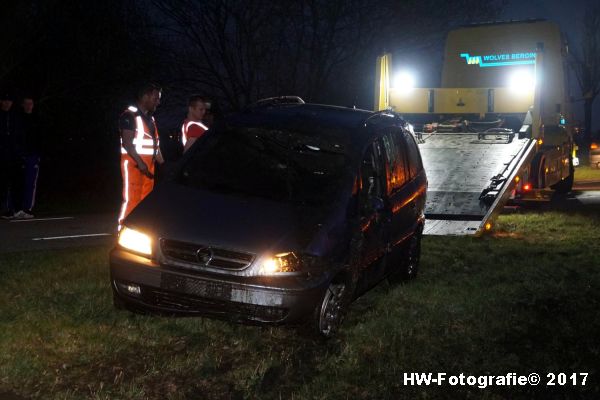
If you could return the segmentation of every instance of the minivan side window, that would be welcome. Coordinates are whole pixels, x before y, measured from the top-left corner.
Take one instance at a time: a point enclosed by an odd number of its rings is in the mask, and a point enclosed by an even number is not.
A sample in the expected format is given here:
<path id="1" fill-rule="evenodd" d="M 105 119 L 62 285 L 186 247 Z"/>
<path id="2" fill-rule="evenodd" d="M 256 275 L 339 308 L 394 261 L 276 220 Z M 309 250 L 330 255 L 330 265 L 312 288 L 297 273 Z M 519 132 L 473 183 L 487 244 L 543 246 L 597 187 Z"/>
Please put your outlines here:
<path id="1" fill-rule="evenodd" d="M 401 132 L 392 131 L 383 135 L 382 139 L 384 146 L 386 155 L 385 159 L 386 163 L 386 169 L 387 191 L 389 195 L 400 189 L 408 180 L 408 170 L 407 170 L 402 140 L 399 136 Z"/>
<path id="2" fill-rule="evenodd" d="M 374 142 L 369 147 L 363 157 L 361 164 L 359 180 L 359 197 L 360 211 L 363 215 L 371 212 L 371 203 L 370 199 L 374 197 L 382 197 L 383 193 L 382 177 L 380 173 L 380 164 L 382 160 L 382 150 L 378 142 Z"/>
<path id="3" fill-rule="evenodd" d="M 407 151 L 409 167 L 410 177 L 411 179 L 415 177 L 423 168 L 422 162 L 419 150 L 414 137 L 410 132 L 405 132 L 404 135 L 405 141 L 407 145 Z"/>

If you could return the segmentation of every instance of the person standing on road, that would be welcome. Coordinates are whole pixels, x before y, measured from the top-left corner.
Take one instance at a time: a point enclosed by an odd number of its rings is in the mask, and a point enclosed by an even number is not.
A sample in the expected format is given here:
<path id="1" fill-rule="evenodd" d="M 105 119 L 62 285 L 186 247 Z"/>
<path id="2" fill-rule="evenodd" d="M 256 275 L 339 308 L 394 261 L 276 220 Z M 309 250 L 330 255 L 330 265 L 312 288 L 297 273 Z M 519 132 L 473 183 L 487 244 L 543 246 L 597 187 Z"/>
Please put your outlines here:
<path id="1" fill-rule="evenodd" d="M 210 108 L 210 103 L 208 103 L 204 97 L 197 95 L 190 96 L 188 103 L 188 112 L 187 117 L 183 122 L 181 129 L 181 139 L 184 147 L 183 151 L 184 153 L 192 146 L 194 142 L 206 132 L 208 128 L 202 121 L 208 108 Z"/>
<path id="2" fill-rule="evenodd" d="M 11 219 L 16 217 L 15 206 L 20 207 L 22 193 L 23 153 L 23 134 L 22 125 L 19 114 L 15 113 L 12 108 L 14 99 L 12 94 L 8 93 L 3 93 L 0 97 L 0 200 L 3 203 L 0 209 L 4 211 L 2 218 Z"/>
<path id="3" fill-rule="evenodd" d="M 22 204 L 16 205 L 19 211 L 15 214 L 16 218 L 29 219 L 34 217 L 32 210 L 35 204 L 37 182 L 39 173 L 40 155 L 42 147 L 41 142 L 42 128 L 38 118 L 34 112 L 34 101 L 32 96 L 25 96 L 22 101 L 22 114 L 24 138 L 23 143 L 23 156 L 24 164 Z"/>
<path id="4" fill-rule="evenodd" d="M 163 162 L 159 149 L 158 131 L 153 114 L 160 103 L 162 89 L 153 83 L 149 83 L 142 86 L 136 97 L 136 106 L 129 106 L 121 115 L 119 121 L 119 127 L 121 139 L 121 169 L 123 181 L 123 200 L 118 219 L 118 229 L 120 230 L 124 219 L 150 192 L 154 185 L 154 162 Z"/>

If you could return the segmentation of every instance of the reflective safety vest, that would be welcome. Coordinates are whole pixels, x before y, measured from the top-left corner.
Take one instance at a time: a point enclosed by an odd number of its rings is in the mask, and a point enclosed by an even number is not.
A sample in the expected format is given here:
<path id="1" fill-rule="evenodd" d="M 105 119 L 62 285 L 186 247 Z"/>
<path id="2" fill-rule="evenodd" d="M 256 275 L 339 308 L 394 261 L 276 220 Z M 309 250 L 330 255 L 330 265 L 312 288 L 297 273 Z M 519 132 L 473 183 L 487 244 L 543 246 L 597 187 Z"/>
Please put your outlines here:
<path id="1" fill-rule="evenodd" d="M 154 125 L 154 132 L 150 132 L 150 130 L 140 115 L 135 115 L 136 126 L 135 135 L 133 140 L 133 144 L 137 153 L 141 156 L 148 155 L 152 156 L 154 158 L 159 147 L 159 143 L 158 132 L 154 118 L 155 117 L 151 117 Z M 125 112 L 129 112 L 137 114 L 138 110 L 137 107 L 129 106 Z M 123 146 L 121 137 L 121 154 L 124 155 L 128 153 Z"/>
<path id="2" fill-rule="evenodd" d="M 188 139 L 188 133 L 187 133 L 190 126 L 195 125 L 199 126 L 201 128 L 206 132 L 209 128 L 200 122 L 193 121 L 189 121 L 186 123 L 182 124 L 181 132 L 182 134 L 182 142 L 185 147 L 185 145 Z"/>

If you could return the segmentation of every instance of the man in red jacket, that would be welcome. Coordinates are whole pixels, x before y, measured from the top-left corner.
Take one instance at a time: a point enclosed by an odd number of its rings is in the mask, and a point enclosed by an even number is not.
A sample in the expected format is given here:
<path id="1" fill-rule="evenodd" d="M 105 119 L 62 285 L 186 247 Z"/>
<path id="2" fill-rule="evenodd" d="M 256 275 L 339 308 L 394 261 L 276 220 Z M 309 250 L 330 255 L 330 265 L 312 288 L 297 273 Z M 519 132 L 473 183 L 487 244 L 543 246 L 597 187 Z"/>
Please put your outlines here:
<path id="1" fill-rule="evenodd" d="M 182 142 L 184 146 L 184 152 L 191 147 L 196 140 L 203 135 L 208 128 L 202 121 L 206 112 L 210 107 L 210 105 L 203 96 L 195 95 L 190 97 L 188 104 L 188 112 L 187 117 L 184 121 L 181 128 L 182 136 Z"/>

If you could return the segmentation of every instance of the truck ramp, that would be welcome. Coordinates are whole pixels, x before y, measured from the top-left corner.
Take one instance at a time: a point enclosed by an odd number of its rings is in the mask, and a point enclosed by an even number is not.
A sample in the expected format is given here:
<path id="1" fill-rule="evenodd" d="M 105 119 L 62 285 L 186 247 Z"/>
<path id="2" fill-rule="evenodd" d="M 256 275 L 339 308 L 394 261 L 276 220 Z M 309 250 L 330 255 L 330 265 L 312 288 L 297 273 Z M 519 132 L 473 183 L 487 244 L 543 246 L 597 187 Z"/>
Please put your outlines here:
<path id="1" fill-rule="evenodd" d="M 425 211 L 426 219 L 424 234 L 433 235 L 478 235 L 485 229 L 486 223 L 490 222 L 500 211 L 509 198 L 515 183 L 515 178 L 520 170 L 534 155 L 535 141 L 531 139 L 520 139 L 513 134 L 449 134 L 437 133 L 422 136 L 419 145 L 428 180 L 427 202 Z"/>

